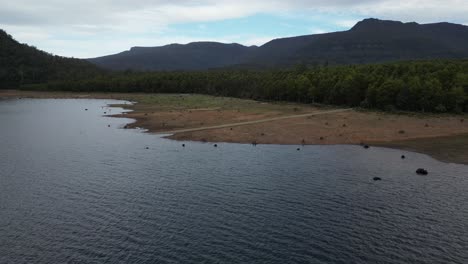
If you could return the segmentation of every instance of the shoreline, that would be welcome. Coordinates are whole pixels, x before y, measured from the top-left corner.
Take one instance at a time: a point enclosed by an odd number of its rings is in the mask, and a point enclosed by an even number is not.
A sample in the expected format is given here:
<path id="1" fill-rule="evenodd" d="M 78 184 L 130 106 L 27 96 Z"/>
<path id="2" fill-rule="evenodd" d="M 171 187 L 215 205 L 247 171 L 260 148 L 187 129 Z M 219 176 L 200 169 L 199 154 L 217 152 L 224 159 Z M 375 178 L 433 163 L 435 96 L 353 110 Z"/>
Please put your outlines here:
<path id="1" fill-rule="evenodd" d="M 399 149 L 428 155 L 440 161 L 468 165 L 468 115 L 452 115 L 414 114 L 400 115 L 369 111 L 360 111 L 333 107 L 304 105 L 291 103 L 270 103 L 239 99 L 199 95 L 175 94 L 170 95 L 152 94 L 83 93 L 65 92 L 34 92 L 7 90 L 0 90 L 0 97 L 13 98 L 105 99 L 125 100 L 134 103 L 130 105 L 118 105 L 110 104 L 111 107 L 119 107 L 133 111 L 109 116 L 119 118 L 129 118 L 136 121 L 125 126 L 129 128 L 144 128 L 148 133 L 165 134 L 164 138 L 181 141 L 218 142 L 250 144 L 305 145 L 355 145 L 366 144 L 372 146 Z"/>

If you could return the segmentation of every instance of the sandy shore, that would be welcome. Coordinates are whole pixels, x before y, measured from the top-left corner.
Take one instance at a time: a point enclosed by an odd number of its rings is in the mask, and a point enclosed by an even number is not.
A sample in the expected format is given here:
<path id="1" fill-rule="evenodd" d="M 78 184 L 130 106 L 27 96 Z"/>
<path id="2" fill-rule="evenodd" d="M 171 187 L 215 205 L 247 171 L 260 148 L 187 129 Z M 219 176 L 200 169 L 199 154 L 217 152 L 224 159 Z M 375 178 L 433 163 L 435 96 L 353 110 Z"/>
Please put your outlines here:
<path id="1" fill-rule="evenodd" d="M 220 142 L 271 144 L 366 144 L 405 149 L 428 154 L 442 161 L 468 164 L 468 116 L 451 115 L 411 114 L 397 115 L 378 112 L 318 107 L 296 104 L 274 104 L 245 100 L 195 95 L 153 95 L 143 94 L 69 93 L 0 91 L 0 97 L 67 98 L 92 98 L 129 100 L 139 102 L 131 106 L 123 106 L 135 111 L 120 116 L 137 120 L 128 128 L 141 127 L 153 133 L 166 133 L 177 132 L 167 138 L 178 140 Z"/>

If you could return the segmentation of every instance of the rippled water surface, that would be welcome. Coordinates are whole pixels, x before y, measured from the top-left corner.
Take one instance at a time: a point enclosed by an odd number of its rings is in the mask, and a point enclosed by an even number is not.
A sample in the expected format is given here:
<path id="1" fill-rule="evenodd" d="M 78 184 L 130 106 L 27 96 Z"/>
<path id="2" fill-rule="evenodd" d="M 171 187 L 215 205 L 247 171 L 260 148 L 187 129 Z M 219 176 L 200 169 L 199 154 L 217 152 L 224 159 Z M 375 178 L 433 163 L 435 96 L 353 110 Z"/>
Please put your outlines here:
<path id="1" fill-rule="evenodd" d="M 179 143 L 134 130 L 119 129 L 130 120 L 105 117 L 103 112 L 116 113 L 123 109 L 105 107 L 112 100 L 6 100 L 0 101 L 0 263 L 468 263 L 468 166 L 442 163 L 420 154 L 380 148 L 365 149 L 355 146 L 306 146 L 297 151 L 295 146 L 220 144 L 215 148 L 209 143 L 186 142 L 185 149 Z M 414 171 L 420 167 L 428 168 L 430 176 L 417 176 Z M 378 183 L 371 179 L 377 176 L 384 179 Z M 406 160 L 399 159 L 402 154 L 407 156 Z"/>

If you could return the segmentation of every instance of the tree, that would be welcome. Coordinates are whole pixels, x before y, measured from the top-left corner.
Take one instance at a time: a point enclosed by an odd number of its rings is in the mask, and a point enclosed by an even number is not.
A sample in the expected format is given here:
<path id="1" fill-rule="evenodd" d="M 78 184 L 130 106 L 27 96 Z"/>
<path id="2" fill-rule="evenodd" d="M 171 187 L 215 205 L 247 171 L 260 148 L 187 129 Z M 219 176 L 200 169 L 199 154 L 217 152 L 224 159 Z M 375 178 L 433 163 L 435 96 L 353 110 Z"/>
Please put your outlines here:
<path id="1" fill-rule="evenodd" d="M 380 86 L 376 88 L 375 95 L 375 103 L 377 107 L 383 109 L 396 106 L 396 100 L 397 96 L 404 87 L 404 84 L 402 80 L 396 79 L 388 79 Z"/>

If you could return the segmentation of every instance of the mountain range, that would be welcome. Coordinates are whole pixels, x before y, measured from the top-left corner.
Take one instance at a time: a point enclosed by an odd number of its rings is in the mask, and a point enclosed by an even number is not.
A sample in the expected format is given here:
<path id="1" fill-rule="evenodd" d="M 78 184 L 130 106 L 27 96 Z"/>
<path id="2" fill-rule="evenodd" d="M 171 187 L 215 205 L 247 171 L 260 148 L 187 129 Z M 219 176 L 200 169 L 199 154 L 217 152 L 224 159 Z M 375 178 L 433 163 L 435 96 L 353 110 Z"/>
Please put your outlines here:
<path id="1" fill-rule="evenodd" d="M 22 83 L 33 83 L 58 79 L 79 79 L 100 74 L 102 69 L 122 71 L 126 70 L 143 71 L 195 71 L 215 69 L 254 69 L 287 68 L 300 64 L 311 65 L 330 65 L 363 64 L 410 60 L 449 59 L 468 59 L 468 26 L 444 22 L 430 24 L 406 23 L 374 19 L 365 19 L 346 31 L 277 39 L 271 41 L 259 47 L 255 46 L 248 47 L 238 44 L 226 44 L 214 42 L 195 42 L 184 45 L 174 44 L 158 47 L 134 47 L 127 51 L 112 55 L 84 60 L 56 56 L 19 42 L 2 30 L 0 30 L 0 82 L 5 86 Z"/>
<path id="2" fill-rule="evenodd" d="M 89 59 L 87 60 L 105 69 L 116 70 L 168 71 L 181 70 L 189 71 L 196 70 L 205 70 L 217 68 L 277 68 L 288 67 L 299 64 L 320 65 L 361 64 L 408 60 L 441 59 L 455 59 L 468 58 L 468 27 L 463 25 L 443 22 L 444 23 L 423 24 L 374 19 L 365 19 L 346 31 L 276 39 L 269 42 L 259 47 L 255 46 L 248 47 L 238 44 L 227 44 L 212 42 L 195 42 L 184 45 L 174 44 L 158 47 L 134 47 L 129 50 L 113 55 Z"/>

